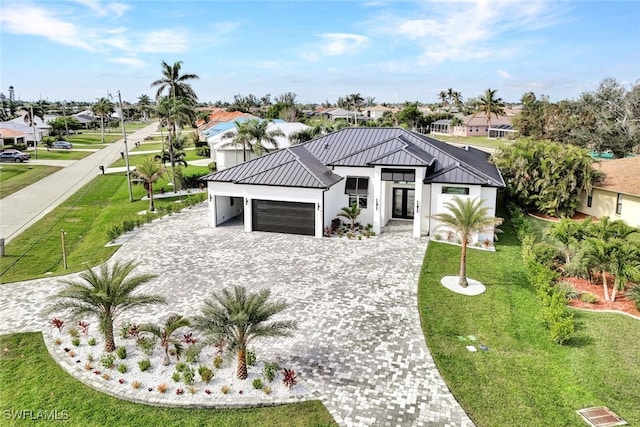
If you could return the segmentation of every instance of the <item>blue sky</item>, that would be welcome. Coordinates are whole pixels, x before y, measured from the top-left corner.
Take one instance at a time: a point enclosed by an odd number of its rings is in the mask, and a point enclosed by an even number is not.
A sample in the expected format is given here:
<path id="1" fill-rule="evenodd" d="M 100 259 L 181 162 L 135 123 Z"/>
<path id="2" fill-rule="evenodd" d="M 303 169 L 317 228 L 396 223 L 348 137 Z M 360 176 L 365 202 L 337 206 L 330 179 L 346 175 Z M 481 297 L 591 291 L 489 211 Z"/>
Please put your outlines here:
<path id="1" fill-rule="evenodd" d="M 640 79 L 640 2 L 636 1 L 430 1 L 215 1 L 4 0 L 0 4 L 0 90 L 7 95 L 9 84 L 15 87 L 16 95 L 25 100 L 92 100 L 120 89 L 124 100 L 135 102 L 141 94 L 155 95 L 149 83 L 161 77 L 160 61 L 183 61 L 183 71 L 201 76 L 192 84 L 201 101 L 232 100 L 234 94 L 276 95 L 294 91 L 299 102 L 335 102 L 338 97 L 355 92 L 380 102 L 437 102 L 437 93 L 450 87 L 462 92 L 464 99 L 480 95 L 487 88 L 497 89 L 504 101 L 517 101 L 526 91 L 549 95 L 552 101 L 578 97 L 582 92 L 594 90 L 602 79 L 610 76 L 629 86 Z"/>

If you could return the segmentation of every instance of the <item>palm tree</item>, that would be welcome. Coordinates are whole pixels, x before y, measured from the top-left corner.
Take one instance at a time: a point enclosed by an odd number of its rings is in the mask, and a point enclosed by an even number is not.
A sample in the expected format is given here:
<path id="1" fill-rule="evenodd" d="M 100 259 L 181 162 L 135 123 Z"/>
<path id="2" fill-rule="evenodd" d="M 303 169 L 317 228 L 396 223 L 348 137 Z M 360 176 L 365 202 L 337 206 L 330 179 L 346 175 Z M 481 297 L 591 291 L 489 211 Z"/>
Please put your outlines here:
<path id="1" fill-rule="evenodd" d="M 500 115 L 504 115 L 504 111 L 505 105 L 502 99 L 495 97 L 497 90 L 491 90 L 490 88 L 485 91 L 484 95 L 480 96 L 476 114 L 480 113 L 480 112 L 484 113 L 489 127 L 491 127 L 491 115 L 495 114 L 496 118 Z"/>
<path id="2" fill-rule="evenodd" d="M 582 241 L 585 237 L 588 229 L 591 223 L 591 219 L 587 218 L 581 222 L 576 222 L 568 218 L 562 218 L 560 221 L 550 226 L 546 233 L 550 237 L 559 242 L 562 246 L 562 251 L 565 258 L 565 264 L 569 264 L 572 253 L 573 254 L 575 245 Z"/>
<path id="3" fill-rule="evenodd" d="M 336 215 L 349 219 L 350 223 L 350 230 L 353 231 L 355 230 L 355 223 L 357 219 L 361 213 L 361 209 L 355 202 L 349 207 L 342 207 L 340 212 Z"/>
<path id="4" fill-rule="evenodd" d="M 175 356 L 178 361 L 182 352 L 182 347 L 179 340 L 172 335 L 180 328 L 190 326 L 190 321 L 186 318 L 177 314 L 171 314 L 162 325 L 148 323 L 140 325 L 138 329 L 141 332 L 148 332 L 155 336 L 160 340 L 160 344 L 164 351 L 164 355 L 162 363 L 165 366 L 170 364 L 170 350 Z"/>
<path id="5" fill-rule="evenodd" d="M 611 266 L 613 258 L 613 253 L 615 249 L 615 243 L 591 237 L 590 237 L 585 240 L 585 244 L 583 247 L 583 259 L 588 269 L 595 269 L 601 272 L 603 288 L 603 296 L 605 301 L 609 301 L 608 282 L 607 272 L 611 271 Z"/>
<path id="6" fill-rule="evenodd" d="M 163 176 L 166 171 L 165 166 L 154 159 L 148 157 L 138 164 L 134 170 L 133 173 L 137 180 L 141 181 L 147 191 L 149 200 L 149 209 L 152 213 L 155 209 L 154 207 L 153 190 L 153 185 L 157 180 Z"/>
<path id="7" fill-rule="evenodd" d="M 219 293 L 214 293 L 212 298 L 205 301 L 201 314 L 194 319 L 194 324 L 213 342 L 225 342 L 229 351 L 235 351 L 237 359 L 237 377 L 242 380 L 247 378 L 246 350 L 249 343 L 255 339 L 263 337 L 290 336 L 292 330 L 296 329 L 296 323 L 292 321 L 269 321 L 273 316 L 283 311 L 287 306 L 284 301 L 272 302 L 268 301 L 272 293 L 267 289 L 263 289 L 254 293 L 248 293 L 243 286 L 234 286 L 232 290 L 224 289 Z"/>
<path id="8" fill-rule="evenodd" d="M 270 152 L 264 143 L 267 142 L 274 146 L 277 150 L 278 144 L 276 137 L 281 137 L 286 135 L 279 129 L 266 131 L 270 121 L 257 119 L 251 119 L 243 122 L 236 121 L 236 133 L 228 132 L 222 135 L 222 139 L 228 139 L 232 138 L 232 141 L 224 146 L 234 145 L 243 147 L 243 160 L 247 161 L 247 150 L 251 151 L 257 156 Z"/>
<path id="9" fill-rule="evenodd" d="M 172 180 L 175 184 L 175 167 L 174 142 L 177 138 L 177 128 L 194 122 L 195 116 L 195 103 L 191 99 L 184 97 L 172 97 L 167 96 L 158 98 L 157 107 L 157 113 L 162 127 L 166 125 L 168 132 L 168 148 L 172 170 Z"/>
<path id="10" fill-rule="evenodd" d="M 443 204 L 451 213 L 440 213 L 432 216 L 439 222 L 438 228 L 443 228 L 452 229 L 461 237 L 461 251 L 460 262 L 459 285 L 466 288 L 468 285 L 466 274 L 466 260 L 467 246 L 473 234 L 484 232 L 490 232 L 494 233 L 500 231 L 494 228 L 502 223 L 502 218 L 492 217 L 487 215 L 489 208 L 483 205 L 483 200 L 478 198 L 464 198 L 454 197 L 451 202 Z"/>
<path id="11" fill-rule="evenodd" d="M 151 100 L 149 96 L 145 94 L 143 94 L 138 97 L 138 101 L 137 106 L 142 116 L 143 121 L 145 121 L 145 122 L 149 120 L 149 112 L 153 110 L 152 109 L 151 104 L 152 104 Z"/>
<path id="12" fill-rule="evenodd" d="M 101 140 L 103 144 L 105 142 L 104 127 L 104 121 L 105 117 L 109 117 L 113 114 L 115 110 L 114 105 L 109 99 L 103 97 L 98 99 L 96 103 L 91 106 L 91 111 L 96 115 L 100 117 L 101 121 Z"/>
<path id="13" fill-rule="evenodd" d="M 168 96 L 175 98 L 182 97 L 189 99 L 195 103 L 197 101 L 197 97 L 188 81 L 192 80 L 199 79 L 199 76 L 195 74 L 181 74 L 182 61 L 178 61 L 171 65 L 167 64 L 164 60 L 161 64 L 163 77 L 151 83 L 151 87 L 157 86 L 158 88 L 156 95 L 156 99 L 160 98 L 161 94 L 166 91 Z"/>
<path id="14" fill-rule="evenodd" d="M 149 274 L 130 275 L 137 265 L 131 261 L 123 263 L 117 261 L 110 267 L 104 262 L 97 271 L 89 269 L 79 275 L 82 281 L 67 280 L 61 281 L 66 287 L 51 298 L 58 300 L 45 311 L 48 313 L 68 309 L 74 317 L 88 314 L 97 316 L 105 338 L 104 351 L 110 352 L 115 350 L 114 334 L 113 329 L 116 317 L 129 309 L 152 304 L 166 304 L 166 300 L 161 296 L 139 293 L 133 294 L 140 286 L 157 276 Z"/>
<path id="15" fill-rule="evenodd" d="M 346 100 L 349 106 L 349 107 L 353 106 L 354 116 L 354 125 L 358 126 L 357 125 L 357 114 L 359 110 L 360 107 L 364 101 L 364 99 L 361 95 L 360 93 L 355 93 L 353 94 L 347 95 Z"/>
<path id="16" fill-rule="evenodd" d="M 440 106 L 444 107 L 448 106 L 448 99 L 447 92 L 443 90 L 444 91 L 441 91 L 437 94 L 438 98 L 440 101 Z"/>
<path id="17" fill-rule="evenodd" d="M 640 246 L 618 239 L 614 239 L 617 243 L 614 248 L 611 259 L 611 273 L 614 277 L 614 282 L 611 294 L 611 301 L 615 301 L 617 291 L 623 291 L 630 280 L 640 281 Z"/>
<path id="18" fill-rule="evenodd" d="M 42 101 L 39 102 L 25 105 L 23 108 L 25 108 L 26 112 L 23 118 L 24 122 L 30 127 L 34 125 L 34 120 L 36 117 L 41 119 L 40 120 L 44 122 L 45 111 L 44 106 Z"/>

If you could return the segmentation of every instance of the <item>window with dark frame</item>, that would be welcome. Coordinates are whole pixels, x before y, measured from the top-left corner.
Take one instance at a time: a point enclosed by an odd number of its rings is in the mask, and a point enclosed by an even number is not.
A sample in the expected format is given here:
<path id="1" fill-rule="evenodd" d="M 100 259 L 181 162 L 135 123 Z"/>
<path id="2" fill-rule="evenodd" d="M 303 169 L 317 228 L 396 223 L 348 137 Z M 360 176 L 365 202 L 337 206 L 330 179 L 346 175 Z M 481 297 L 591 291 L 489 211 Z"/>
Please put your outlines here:
<path id="1" fill-rule="evenodd" d="M 466 187 L 442 186 L 442 194 L 463 195 L 469 195 L 469 189 L 470 188 Z"/>
<path id="2" fill-rule="evenodd" d="M 368 187 L 369 177 L 347 177 L 345 187 L 345 194 L 349 194 L 349 206 L 356 205 L 363 209 L 367 209 L 367 203 Z"/>
<path id="3" fill-rule="evenodd" d="M 617 196 L 616 210 L 616 214 L 620 215 L 622 210 L 622 199 L 623 197 L 621 193 L 618 193 Z"/>
<path id="4" fill-rule="evenodd" d="M 591 191 L 589 191 L 587 197 L 587 207 L 592 207 L 593 196 L 593 192 Z"/>

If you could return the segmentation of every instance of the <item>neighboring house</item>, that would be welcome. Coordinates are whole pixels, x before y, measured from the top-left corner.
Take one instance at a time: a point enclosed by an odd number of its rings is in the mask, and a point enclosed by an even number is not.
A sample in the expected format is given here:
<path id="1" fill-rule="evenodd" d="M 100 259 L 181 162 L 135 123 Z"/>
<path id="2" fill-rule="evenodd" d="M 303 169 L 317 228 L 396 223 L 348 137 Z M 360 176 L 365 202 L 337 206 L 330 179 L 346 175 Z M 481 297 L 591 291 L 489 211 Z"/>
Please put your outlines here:
<path id="1" fill-rule="evenodd" d="M 382 119 L 385 113 L 389 112 L 393 113 L 398 110 L 381 105 L 377 105 L 375 106 L 366 108 L 363 113 L 371 120 Z"/>
<path id="2" fill-rule="evenodd" d="M 215 127 L 221 130 L 212 136 L 206 139 L 211 147 L 211 157 L 216 163 L 217 170 L 221 170 L 229 168 L 243 162 L 245 154 L 243 148 L 240 146 L 233 144 L 233 138 L 225 138 L 225 134 L 237 134 L 237 128 L 234 121 L 230 123 L 222 123 Z M 267 133 L 277 129 L 283 132 L 284 136 L 276 136 L 277 148 L 268 143 L 264 143 L 266 150 L 273 151 L 279 148 L 284 148 L 290 145 L 288 137 L 292 134 L 309 127 L 299 122 L 290 123 L 279 120 L 275 120 L 267 125 Z M 253 152 L 247 151 L 246 155 L 248 161 L 257 157 Z M 244 121 L 249 119 L 243 118 L 238 121 Z"/>
<path id="3" fill-rule="evenodd" d="M 354 121 L 354 116 L 358 121 L 362 121 L 368 118 L 361 113 L 357 112 L 349 111 L 342 108 L 335 108 L 331 109 L 325 110 L 320 114 L 326 118 L 333 121 L 341 119 L 350 122 Z"/>
<path id="4" fill-rule="evenodd" d="M 4 147 L 4 145 L 26 145 L 26 133 L 3 127 L 0 127 L 0 147 Z"/>
<path id="5" fill-rule="evenodd" d="M 635 227 L 640 227 L 640 156 L 611 160 L 604 160 L 594 166 L 606 174 L 604 181 L 595 185 L 590 193 L 584 193 L 581 197 L 577 211 L 595 217 L 607 216 L 613 219 L 621 219 L 629 225 Z"/>
<path id="6" fill-rule="evenodd" d="M 30 126 L 23 121 L 21 122 L 15 119 L 11 121 L 0 122 L 0 128 L 7 129 L 24 135 L 24 142 L 29 145 L 33 145 L 34 137 L 34 129 L 35 131 L 35 140 L 39 142 L 42 140 L 43 134 L 43 130 L 36 127 Z"/>
<path id="7" fill-rule="evenodd" d="M 462 125 L 456 126 L 453 127 L 453 135 L 466 137 L 471 136 L 489 136 L 489 122 L 487 119 L 486 114 L 481 112 L 474 115 L 469 115 L 462 118 Z M 502 129 L 502 127 L 506 125 L 511 126 L 511 116 L 498 116 L 491 114 L 491 128 Z"/>
<path id="8" fill-rule="evenodd" d="M 229 123 L 234 124 L 232 123 L 240 119 L 258 118 L 250 114 L 238 111 L 230 112 L 223 108 L 216 108 L 210 112 L 209 121 L 198 126 L 198 132 L 200 140 L 205 140 L 219 132 L 220 130 L 215 128 L 220 124 Z"/>
<path id="9" fill-rule="evenodd" d="M 430 216 L 444 210 L 444 204 L 455 196 L 481 198 L 489 209 L 489 215 L 495 215 L 497 189 L 505 186 L 503 179 L 497 168 L 489 162 L 489 154 L 470 147 L 461 148 L 400 128 L 346 128 L 302 144 L 282 149 L 222 171 L 202 177 L 208 182 L 209 202 L 209 223 L 213 228 L 239 215 L 243 219 L 245 231 L 267 231 L 311 235 L 321 238 L 324 230 L 344 207 L 356 203 L 363 209 L 358 221 L 364 225 L 371 224 L 377 234 L 390 219 L 402 219 L 413 222 L 412 235 L 416 237 L 433 233 L 438 224 Z M 493 232 L 479 235 L 476 240 L 493 239 Z"/>

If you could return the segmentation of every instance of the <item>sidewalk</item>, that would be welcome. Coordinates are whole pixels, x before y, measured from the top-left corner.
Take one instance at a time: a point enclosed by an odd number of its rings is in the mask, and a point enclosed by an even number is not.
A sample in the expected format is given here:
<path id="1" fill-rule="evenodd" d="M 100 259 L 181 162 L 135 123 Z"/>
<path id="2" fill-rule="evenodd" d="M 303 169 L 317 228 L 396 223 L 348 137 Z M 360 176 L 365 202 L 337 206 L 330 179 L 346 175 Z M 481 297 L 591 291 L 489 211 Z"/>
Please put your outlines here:
<path id="1" fill-rule="evenodd" d="M 107 166 L 120 157 L 120 152 L 124 150 L 123 139 L 120 140 L 84 158 L 79 160 L 59 171 L 5 198 L 0 201 L 0 237 L 5 238 L 5 243 L 9 242 L 64 201 L 89 182 L 100 173 L 99 165 Z M 157 131 L 157 123 L 154 123 L 127 136 L 127 140 L 129 148 Z"/>

